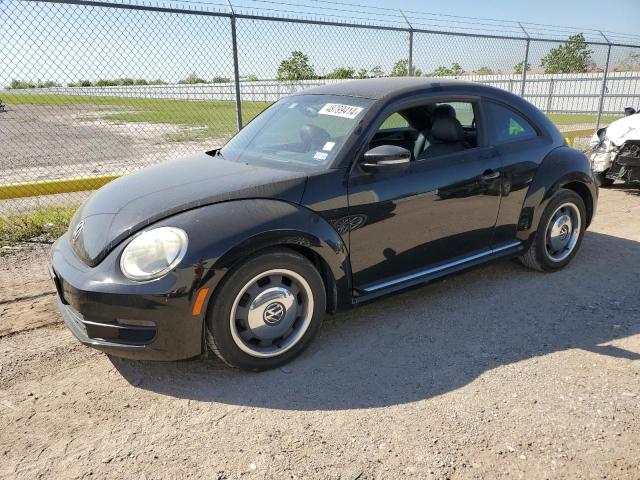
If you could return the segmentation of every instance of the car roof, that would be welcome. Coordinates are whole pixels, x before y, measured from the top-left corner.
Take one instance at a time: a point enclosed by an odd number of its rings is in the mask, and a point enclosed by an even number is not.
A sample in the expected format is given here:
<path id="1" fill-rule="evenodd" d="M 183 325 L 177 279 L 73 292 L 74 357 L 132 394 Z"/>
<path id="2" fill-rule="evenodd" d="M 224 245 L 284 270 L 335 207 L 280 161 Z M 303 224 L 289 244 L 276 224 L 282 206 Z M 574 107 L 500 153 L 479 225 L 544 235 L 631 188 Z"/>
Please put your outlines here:
<path id="1" fill-rule="evenodd" d="M 300 90 L 292 95 L 332 95 L 358 97 L 374 100 L 379 109 L 402 98 L 436 92 L 443 95 L 482 96 L 490 100 L 496 100 L 515 109 L 539 127 L 545 130 L 558 141 L 564 141 L 562 135 L 554 124 L 537 108 L 526 100 L 508 91 L 495 87 L 475 82 L 454 79 L 422 77 L 382 77 L 384 78 L 363 79 L 333 82 L 317 87 Z"/>
<path id="2" fill-rule="evenodd" d="M 478 93 L 489 90 L 495 93 L 498 89 L 472 82 L 450 79 L 422 77 L 386 77 L 378 78 L 333 82 L 317 87 L 301 90 L 293 95 L 337 95 L 357 97 L 379 100 L 414 93 L 450 87 L 466 87 Z"/>

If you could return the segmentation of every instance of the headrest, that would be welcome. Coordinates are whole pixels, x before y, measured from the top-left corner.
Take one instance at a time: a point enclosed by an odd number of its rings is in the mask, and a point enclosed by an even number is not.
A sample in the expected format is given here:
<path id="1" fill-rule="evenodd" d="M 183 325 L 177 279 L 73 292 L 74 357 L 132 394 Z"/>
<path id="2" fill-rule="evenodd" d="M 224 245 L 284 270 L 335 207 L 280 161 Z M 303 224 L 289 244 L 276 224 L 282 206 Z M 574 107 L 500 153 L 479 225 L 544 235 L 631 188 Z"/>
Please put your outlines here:
<path id="1" fill-rule="evenodd" d="M 434 140 L 443 143 L 456 143 L 464 141 L 464 132 L 461 123 L 455 118 L 445 117 L 437 120 L 432 127 L 431 134 Z"/>
<path id="2" fill-rule="evenodd" d="M 452 118 L 456 118 L 456 111 L 451 105 L 447 104 L 438 104 L 434 109 L 431 116 L 433 122 L 439 119 L 448 117 Z"/>
<path id="3" fill-rule="evenodd" d="M 315 125 L 307 124 L 301 128 L 299 133 L 302 141 L 309 146 L 319 146 L 323 144 L 330 139 L 330 134 L 325 130 Z"/>

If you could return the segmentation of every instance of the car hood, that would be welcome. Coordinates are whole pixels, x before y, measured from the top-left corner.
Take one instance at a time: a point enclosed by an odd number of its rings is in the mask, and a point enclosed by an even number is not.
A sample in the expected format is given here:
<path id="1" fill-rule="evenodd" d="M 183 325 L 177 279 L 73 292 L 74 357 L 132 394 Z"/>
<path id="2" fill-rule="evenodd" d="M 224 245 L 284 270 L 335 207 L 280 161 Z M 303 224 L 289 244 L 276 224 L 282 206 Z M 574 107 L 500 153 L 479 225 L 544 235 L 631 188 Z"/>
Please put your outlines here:
<path id="1" fill-rule="evenodd" d="M 622 146 L 627 140 L 640 140 L 640 114 L 635 114 L 620 119 L 613 122 L 607 127 L 604 141 L 605 145 L 610 143 L 618 147 Z M 599 139 L 597 133 L 595 133 L 591 141 L 592 145 L 599 143 Z"/>
<path id="2" fill-rule="evenodd" d="M 189 209 L 229 200 L 252 198 L 270 198 L 299 203 L 303 194 L 306 178 L 305 174 L 229 161 L 217 156 L 203 153 L 171 161 L 145 169 L 115 180 L 94 193 L 81 207 L 72 221 L 68 232 L 74 251 L 88 265 L 95 266 L 118 244 L 132 234 L 159 220 Z"/>

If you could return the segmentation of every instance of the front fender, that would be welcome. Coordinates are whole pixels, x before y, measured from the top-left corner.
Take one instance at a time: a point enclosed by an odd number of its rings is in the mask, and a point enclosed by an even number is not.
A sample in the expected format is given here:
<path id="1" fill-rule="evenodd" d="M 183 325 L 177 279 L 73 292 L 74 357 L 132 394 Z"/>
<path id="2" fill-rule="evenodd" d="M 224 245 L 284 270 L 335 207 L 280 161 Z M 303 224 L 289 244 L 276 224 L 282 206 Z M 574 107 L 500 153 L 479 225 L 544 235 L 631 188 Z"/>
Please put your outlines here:
<path id="1" fill-rule="evenodd" d="M 218 203 L 184 212 L 162 222 L 185 230 L 189 238 L 189 248 L 181 267 L 192 271 L 191 292 L 207 286 L 211 295 L 227 271 L 239 261 L 262 249 L 278 245 L 287 245 L 313 253 L 321 260 L 325 275 L 331 273 L 328 283 L 329 304 L 337 308 L 350 303 L 350 268 L 348 251 L 340 236 L 331 225 L 316 213 L 302 206 L 278 200 L 266 199 L 248 199 Z"/>
<path id="2" fill-rule="evenodd" d="M 597 201 L 597 187 L 594 180 L 589 161 L 583 153 L 570 147 L 563 146 L 552 150 L 545 158 L 537 170 L 535 175 L 526 195 L 518 224 L 517 238 L 526 243 L 530 241 L 537 230 L 542 215 L 554 194 L 561 188 L 569 188 L 576 191 L 584 198 L 591 219 L 595 212 Z"/>

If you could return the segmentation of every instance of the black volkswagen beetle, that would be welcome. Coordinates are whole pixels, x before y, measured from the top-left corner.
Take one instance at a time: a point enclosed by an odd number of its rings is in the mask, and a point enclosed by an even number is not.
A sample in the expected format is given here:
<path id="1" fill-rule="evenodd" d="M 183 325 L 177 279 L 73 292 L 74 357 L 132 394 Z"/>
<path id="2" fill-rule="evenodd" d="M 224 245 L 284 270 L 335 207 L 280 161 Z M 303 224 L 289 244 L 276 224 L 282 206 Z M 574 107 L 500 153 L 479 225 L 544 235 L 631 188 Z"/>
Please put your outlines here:
<path id="1" fill-rule="evenodd" d="M 549 272 L 566 266 L 575 255 L 596 208 L 597 191 L 588 161 L 582 153 L 568 147 L 556 127 L 538 110 L 523 99 L 499 89 L 466 82 L 419 78 L 385 78 L 337 83 L 309 90 L 281 99 L 253 120 L 222 148 L 149 168 L 112 182 L 92 195 L 78 211 L 67 232 L 53 247 L 51 272 L 59 295 L 59 308 L 69 328 L 81 342 L 115 355 L 132 358 L 171 360 L 206 354 L 207 346 L 229 365 L 256 371 L 276 367 L 298 355 L 317 333 L 325 312 L 334 312 L 404 288 L 411 287 L 500 258 L 517 256 L 526 267 Z"/>

